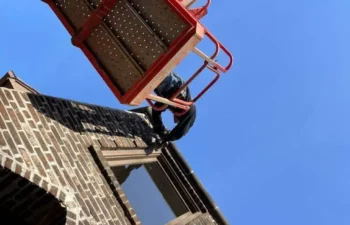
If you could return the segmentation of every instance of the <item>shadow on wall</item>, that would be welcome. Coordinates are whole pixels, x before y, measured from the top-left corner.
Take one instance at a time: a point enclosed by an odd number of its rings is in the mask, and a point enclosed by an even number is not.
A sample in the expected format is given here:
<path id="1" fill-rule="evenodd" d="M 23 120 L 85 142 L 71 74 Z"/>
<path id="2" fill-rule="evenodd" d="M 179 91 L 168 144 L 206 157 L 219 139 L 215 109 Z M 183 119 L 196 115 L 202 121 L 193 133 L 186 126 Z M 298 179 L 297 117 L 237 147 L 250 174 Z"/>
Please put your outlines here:
<path id="1" fill-rule="evenodd" d="M 117 143 L 118 147 L 136 147 L 145 148 L 157 139 L 157 135 L 153 132 L 152 125 L 142 115 L 114 109 L 75 102 L 48 96 L 38 95 L 29 93 L 28 96 L 33 106 L 38 112 L 55 121 L 61 124 L 67 128 L 75 132 L 79 132 L 82 134 L 91 133 L 115 139 L 116 137 L 120 137 L 129 144 Z M 44 126 L 45 126 L 48 121 L 40 117 Z"/>

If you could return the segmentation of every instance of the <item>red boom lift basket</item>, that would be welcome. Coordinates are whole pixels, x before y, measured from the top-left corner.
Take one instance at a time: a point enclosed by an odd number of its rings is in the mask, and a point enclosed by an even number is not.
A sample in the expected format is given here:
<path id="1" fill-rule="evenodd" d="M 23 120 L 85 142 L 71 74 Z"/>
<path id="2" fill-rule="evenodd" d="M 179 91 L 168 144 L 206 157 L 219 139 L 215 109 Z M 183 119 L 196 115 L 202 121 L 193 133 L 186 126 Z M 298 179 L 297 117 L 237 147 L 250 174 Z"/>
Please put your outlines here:
<path id="1" fill-rule="evenodd" d="M 42 0 L 50 6 L 72 37 L 72 43 L 81 49 L 121 103 L 136 106 L 146 100 L 155 108 L 151 100 L 160 102 L 186 110 L 204 94 L 218 79 L 221 73 L 227 72 L 231 67 L 233 58 L 230 53 L 198 20 L 206 14 L 210 1 L 204 6 L 196 9 L 189 9 L 189 5 L 195 0 Z M 204 59 L 203 65 L 185 84 L 182 88 L 169 99 L 165 99 L 152 93 L 159 83 L 192 51 Z M 176 98 L 181 91 L 205 68 L 208 68 L 216 74 L 214 80 L 210 83 L 189 103 Z M 216 49 L 211 58 L 199 50 L 195 46 L 206 36 L 215 43 Z M 221 48 L 229 58 L 229 64 L 225 67 L 214 61 Z"/>

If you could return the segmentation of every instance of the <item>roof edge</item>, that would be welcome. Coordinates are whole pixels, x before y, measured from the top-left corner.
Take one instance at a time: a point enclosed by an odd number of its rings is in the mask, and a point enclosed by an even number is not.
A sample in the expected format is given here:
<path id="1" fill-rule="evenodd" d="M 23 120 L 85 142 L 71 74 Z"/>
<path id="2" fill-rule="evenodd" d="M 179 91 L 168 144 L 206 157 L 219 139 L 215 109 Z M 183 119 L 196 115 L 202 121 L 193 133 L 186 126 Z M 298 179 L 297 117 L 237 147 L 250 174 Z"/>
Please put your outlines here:
<path id="1" fill-rule="evenodd" d="M 40 92 L 39 92 L 26 83 L 15 75 L 15 73 L 11 70 L 10 70 L 1 78 L 0 79 L 0 87 L 7 87 L 13 89 L 36 94 L 40 94 Z"/>

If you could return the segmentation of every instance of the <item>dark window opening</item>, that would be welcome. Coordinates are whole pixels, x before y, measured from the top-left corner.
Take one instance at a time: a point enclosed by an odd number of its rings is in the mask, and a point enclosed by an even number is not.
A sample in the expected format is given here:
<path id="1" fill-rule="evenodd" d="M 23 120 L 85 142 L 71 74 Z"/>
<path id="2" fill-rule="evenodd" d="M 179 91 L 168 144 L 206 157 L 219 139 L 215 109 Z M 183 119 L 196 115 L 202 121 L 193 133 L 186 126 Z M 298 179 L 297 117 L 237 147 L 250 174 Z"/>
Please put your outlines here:
<path id="1" fill-rule="evenodd" d="M 25 222 L 22 218 L 15 214 L 11 212 L 7 209 L 3 207 L 0 207 L 0 212 L 1 224 L 6 225 L 14 225 L 12 224 L 21 225 L 30 225 L 29 223 Z"/>

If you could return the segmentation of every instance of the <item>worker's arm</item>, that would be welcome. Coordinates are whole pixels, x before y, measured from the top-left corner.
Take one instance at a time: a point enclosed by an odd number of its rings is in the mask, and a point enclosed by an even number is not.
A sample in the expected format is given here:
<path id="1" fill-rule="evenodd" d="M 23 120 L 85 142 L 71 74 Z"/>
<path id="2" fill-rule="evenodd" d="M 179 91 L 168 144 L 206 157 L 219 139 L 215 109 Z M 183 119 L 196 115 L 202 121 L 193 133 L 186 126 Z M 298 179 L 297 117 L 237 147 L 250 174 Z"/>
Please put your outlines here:
<path id="1" fill-rule="evenodd" d="M 180 117 L 179 120 L 180 120 L 178 124 L 174 127 L 174 129 L 163 137 L 163 141 L 174 141 L 178 140 L 188 133 L 188 132 L 193 125 L 195 121 L 196 117 L 196 109 L 195 105 L 193 105 L 186 114 Z"/>
<path id="2" fill-rule="evenodd" d="M 170 141 L 174 141 L 178 140 L 188 133 L 188 132 L 193 125 L 195 121 L 196 117 L 196 106 L 192 105 L 186 114 L 178 118 L 179 119 L 179 123 L 169 132 L 165 127 L 162 122 L 161 113 L 166 110 L 160 111 L 152 110 L 152 114 L 154 125 L 154 129 L 162 138 L 164 143 L 165 142 Z M 183 98 L 183 100 L 187 101 L 191 100 L 189 88 L 187 86 L 185 93 L 186 93 Z M 162 103 L 157 102 L 155 105 L 158 107 L 163 105 L 162 104 Z"/>
<path id="3" fill-rule="evenodd" d="M 162 121 L 162 119 L 161 114 L 166 110 L 159 111 L 152 109 L 152 115 L 154 130 L 156 133 L 161 134 L 165 132 L 166 130 L 166 129 Z M 159 102 L 155 103 L 155 106 L 159 107 L 162 106 L 162 103 L 157 103 Z"/>

